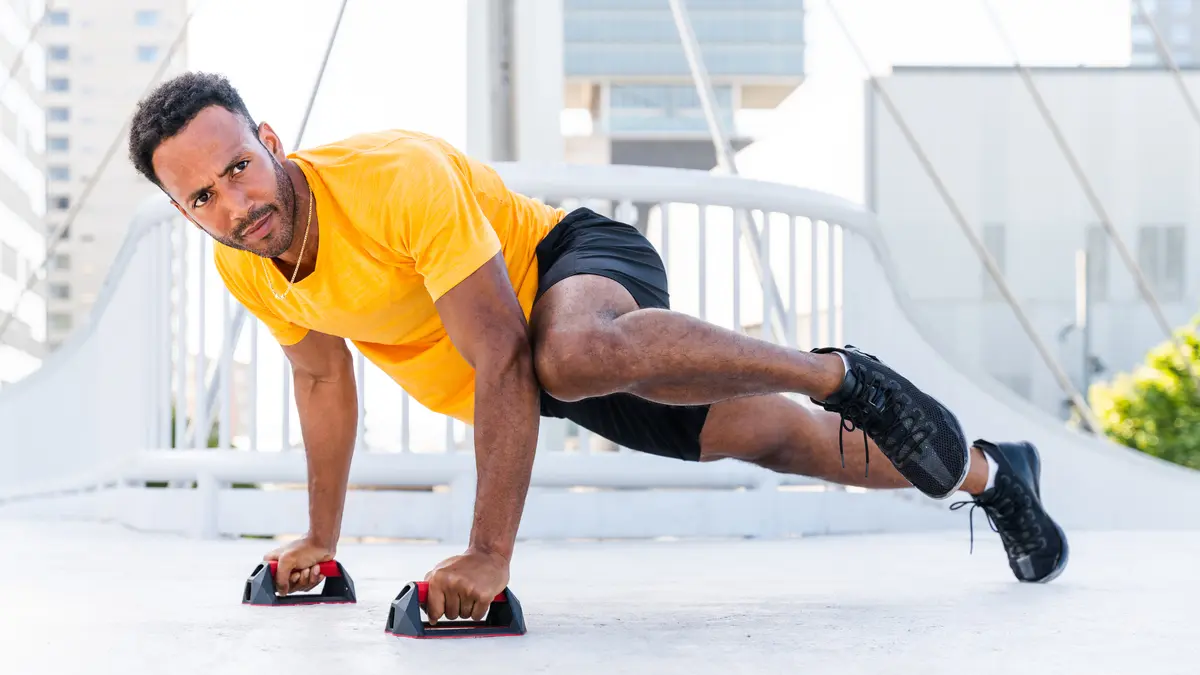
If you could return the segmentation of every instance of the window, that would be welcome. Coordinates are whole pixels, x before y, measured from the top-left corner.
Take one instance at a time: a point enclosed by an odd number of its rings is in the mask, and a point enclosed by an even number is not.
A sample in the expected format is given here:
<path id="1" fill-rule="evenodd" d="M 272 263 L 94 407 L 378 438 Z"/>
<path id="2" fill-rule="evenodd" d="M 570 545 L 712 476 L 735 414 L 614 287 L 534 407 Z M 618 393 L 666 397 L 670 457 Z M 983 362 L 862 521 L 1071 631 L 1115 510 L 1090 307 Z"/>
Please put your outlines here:
<path id="1" fill-rule="evenodd" d="M 52 45 L 47 47 L 46 54 L 48 61 L 69 61 L 69 47 L 64 45 Z"/>
<path id="2" fill-rule="evenodd" d="M 52 299 L 67 300 L 71 298 L 71 288 L 69 284 L 61 283 L 51 283 L 49 286 L 49 294 Z"/>
<path id="3" fill-rule="evenodd" d="M 159 12 L 156 10 L 139 10 L 135 12 L 135 24 L 144 27 L 150 27 L 157 26 L 159 22 Z"/>
<path id="4" fill-rule="evenodd" d="M 1107 301 L 1109 297 L 1108 281 L 1109 275 L 1109 254 L 1110 244 L 1107 233 L 1102 225 L 1090 225 L 1086 232 L 1085 250 L 1087 254 L 1088 276 L 1088 292 L 1092 301 Z"/>
<path id="5" fill-rule="evenodd" d="M 985 248 L 992 257 L 1002 275 L 1006 273 L 1006 229 L 1004 224 L 985 224 L 983 228 L 983 243 Z M 983 298 L 988 299 L 997 299 L 1001 297 L 999 287 L 992 278 L 987 269 L 981 262 L 980 264 L 983 289 Z"/>
<path id="6" fill-rule="evenodd" d="M 65 10 L 48 10 L 45 15 L 45 21 L 47 25 L 58 26 L 65 26 L 69 24 L 69 13 Z"/>
<path id="7" fill-rule="evenodd" d="M 158 47 L 153 45 L 139 45 L 137 48 L 137 57 L 138 61 L 147 63 L 154 62 L 158 59 Z"/>
<path id="8" fill-rule="evenodd" d="M 62 77 L 53 77 L 47 79 L 47 90 L 53 92 L 66 92 L 70 91 L 70 83 L 68 78 Z"/>
<path id="9" fill-rule="evenodd" d="M 70 254 L 64 253 L 57 253 L 53 259 L 53 265 L 55 270 L 64 271 L 71 269 L 71 259 Z"/>
<path id="10" fill-rule="evenodd" d="M 70 109 L 66 107 L 51 107 L 47 109 L 47 120 L 53 122 L 67 122 L 70 118 Z"/>
<path id="11" fill-rule="evenodd" d="M 70 197 L 65 195 L 56 195 L 50 197 L 50 202 L 49 207 L 53 210 L 68 210 L 70 207 Z"/>
<path id="12" fill-rule="evenodd" d="M 69 138 L 64 136 L 51 136 L 47 138 L 47 147 L 50 152 L 67 152 L 69 149 Z"/>
<path id="13" fill-rule="evenodd" d="M 19 274 L 18 267 L 18 254 L 15 248 L 5 242 L 0 242 L 0 273 L 12 279 L 17 279 Z"/>
<path id="14" fill-rule="evenodd" d="M 66 181 L 70 180 L 70 170 L 69 166 L 50 166 L 48 169 L 48 176 L 51 181 Z"/>
<path id="15" fill-rule="evenodd" d="M 609 106 L 605 123 L 609 131 L 619 132 L 640 131 L 673 132 L 705 132 L 708 128 L 699 96 L 693 87 L 676 85 L 612 85 L 609 90 Z M 728 132 L 734 128 L 732 86 L 715 86 L 714 91 L 720 122 Z"/>
<path id="16" fill-rule="evenodd" d="M 1172 11 L 1179 16 L 1186 16 L 1191 14 L 1193 0 L 1175 0 L 1172 4 Z"/>
<path id="17" fill-rule="evenodd" d="M 1160 301 L 1178 301 L 1183 299 L 1185 285 L 1184 272 L 1185 248 L 1185 233 L 1183 225 L 1152 225 L 1142 227 L 1139 232 L 1138 241 L 1138 263 L 1152 288 Z"/>
<path id="18" fill-rule="evenodd" d="M 1190 45 L 1191 39 L 1191 26 L 1183 24 L 1174 24 L 1171 28 L 1171 39 L 1176 46 L 1185 46 Z"/>
<path id="19" fill-rule="evenodd" d="M 53 330 L 60 331 L 66 331 L 71 329 L 72 323 L 72 318 L 70 314 L 54 312 L 55 313 L 48 313 L 47 317 L 48 327 Z"/>

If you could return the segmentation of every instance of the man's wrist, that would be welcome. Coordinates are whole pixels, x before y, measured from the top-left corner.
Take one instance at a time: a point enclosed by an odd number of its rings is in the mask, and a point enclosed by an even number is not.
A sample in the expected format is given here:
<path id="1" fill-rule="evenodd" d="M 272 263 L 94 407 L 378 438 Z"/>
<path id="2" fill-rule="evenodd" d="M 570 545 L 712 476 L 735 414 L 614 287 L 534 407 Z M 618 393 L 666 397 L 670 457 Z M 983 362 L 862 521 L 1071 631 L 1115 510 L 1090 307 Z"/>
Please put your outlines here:
<path id="1" fill-rule="evenodd" d="M 473 542 L 468 545 L 467 553 L 477 553 L 496 558 L 502 559 L 506 564 L 510 563 L 513 553 L 513 546 L 492 545 L 485 542 Z"/>
<path id="2" fill-rule="evenodd" d="M 338 539 L 337 535 L 323 534 L 319 533 L 311 529 L 306 535 L 305 539 L 315 546 L 327 549 L 332 552 L 336 550 Z"/>

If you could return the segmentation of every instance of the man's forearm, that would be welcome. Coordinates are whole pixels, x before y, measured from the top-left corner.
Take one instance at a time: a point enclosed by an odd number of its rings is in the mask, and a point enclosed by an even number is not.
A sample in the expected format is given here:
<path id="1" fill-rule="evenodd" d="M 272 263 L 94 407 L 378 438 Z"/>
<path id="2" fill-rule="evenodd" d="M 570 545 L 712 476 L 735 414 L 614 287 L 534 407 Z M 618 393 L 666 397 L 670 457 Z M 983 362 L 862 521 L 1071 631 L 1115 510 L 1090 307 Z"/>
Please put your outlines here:
<path id="1" fill-rule="evenodd" d="M 507 559 L 511 559 L 528 489 L 536 447 L 540 415 L 538 401 L 539 393 L 530 351 L 524 347 L 506 358 L 496 359 L 492 364 L 481 364 L 476 373 L 475 427 L 475 451 L 478 476 L 474 518 L 470 541 L 470 548 L 503 555 Z"/>
<path id="2" fill-rule="evenodd" d="M 348 479 L 357 430 L 357 393 L 352 374 L 327 380 L 319 380 L 298 373 L 295 378 L 296 398 L 307 457 L 310 526 L 308 536 L 317 544 L 334 549 L 339 538 Z"/>

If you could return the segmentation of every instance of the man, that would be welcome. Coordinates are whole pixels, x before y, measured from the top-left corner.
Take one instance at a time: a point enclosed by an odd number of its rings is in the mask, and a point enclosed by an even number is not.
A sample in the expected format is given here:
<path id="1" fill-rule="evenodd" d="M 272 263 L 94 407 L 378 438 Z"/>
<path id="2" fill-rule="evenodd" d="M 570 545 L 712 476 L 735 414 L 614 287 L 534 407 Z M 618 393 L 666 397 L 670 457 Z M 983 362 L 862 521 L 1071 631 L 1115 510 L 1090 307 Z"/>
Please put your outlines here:
<path id="1" fill-rule="evenodd" d="M 310 528 L 306 536 L 267 555 L 279 560 L 278 585 L 282 593 L 311 589 L 321 580 L 317 563 L 335 554 L 356 431 L 357 399 L 347 339 L 424 406 L 474 425 L 478 480 L 474 522 L 466 552 L 443 562 L 428 574 L 430 619 L 482 618 L 490 599 L 505 587 L 534 457 L 539 416 L 565 418 L 632 449 L 687 461 L 744 460 L 770 469 L 872 488 L 910 487 L 941 500 L 962 489 L 986 512 L 1002 537 L 1013 573 L 1022 581 L 1048 581 L 1059 574 L 1067 561 L 1066 537 L 1040 505 L 1038 452 L 1030 443 L 967 443 L 956 419 L 946 408 L 875 358 L 852 348 L 799 351 L 754 339 L 669 310 L 666 274 L 657 252 L 636 229 L 581 208 L 569 214 L 508 190 L 495 172 L 436 138 L 404 131 L 369 133 L 288 155 L 268 123 L 256 125 L 237 92 L 223 77 L 189 72 L 163 84 L 138 106 L 130 133 L 130 156 L 139 171 L 168 194 L 182 214 L 217 241 L 215 264 L 230 292 L 270 329 L 291 362 L 309 472 Z M 862 429 L 863 452 L 842 453 L 842 429 Z M 782 396 L 783 391 L 806 395 L 825 410 L 813 412 Z"/>

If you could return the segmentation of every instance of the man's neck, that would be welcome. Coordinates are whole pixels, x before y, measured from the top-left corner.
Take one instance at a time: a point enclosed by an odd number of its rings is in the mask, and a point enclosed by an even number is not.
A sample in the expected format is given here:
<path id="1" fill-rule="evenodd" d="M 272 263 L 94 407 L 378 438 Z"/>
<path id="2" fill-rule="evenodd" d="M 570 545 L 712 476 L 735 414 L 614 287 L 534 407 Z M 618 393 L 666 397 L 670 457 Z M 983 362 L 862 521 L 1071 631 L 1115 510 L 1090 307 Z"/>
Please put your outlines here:
<path id="1" fill-rule="evenodd" d="M 312 211 L 311 224 L 309 220 L 310 204 L 312 194 L 303 171 L 292 160 L 287 160 L 284 165 L 294 187 L 294 196 L 295 212 L 293 216 L 293 239 L 289 249 L 275 259 L 290 271 L 301 262 L 301 276 L 307 276 L 314 266 L 319 239 L 319 230 L 315 204 L 311 205 Z M 300 260 L 302 248 L 304 259 Z M 305 245 L 306 231 L 308 241 Z"/>

